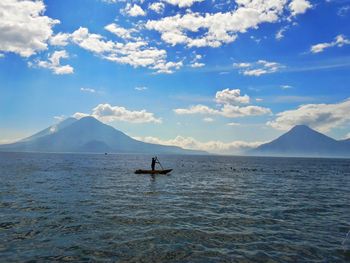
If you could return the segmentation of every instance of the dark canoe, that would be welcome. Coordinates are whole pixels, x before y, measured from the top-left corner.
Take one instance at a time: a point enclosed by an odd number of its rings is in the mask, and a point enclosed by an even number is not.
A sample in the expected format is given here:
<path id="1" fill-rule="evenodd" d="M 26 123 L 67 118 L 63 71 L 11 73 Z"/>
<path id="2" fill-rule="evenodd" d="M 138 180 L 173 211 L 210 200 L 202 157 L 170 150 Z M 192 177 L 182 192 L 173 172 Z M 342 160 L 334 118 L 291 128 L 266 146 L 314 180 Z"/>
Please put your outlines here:
<path id="1" fill-rule="evenodd" d="M 136 170 L 135 173 L 136 174 L 162 174 L 164 175 L 170 173 L 173 169 L 156 170 L 146 170 L 138 169 L 140 170 Z"/>

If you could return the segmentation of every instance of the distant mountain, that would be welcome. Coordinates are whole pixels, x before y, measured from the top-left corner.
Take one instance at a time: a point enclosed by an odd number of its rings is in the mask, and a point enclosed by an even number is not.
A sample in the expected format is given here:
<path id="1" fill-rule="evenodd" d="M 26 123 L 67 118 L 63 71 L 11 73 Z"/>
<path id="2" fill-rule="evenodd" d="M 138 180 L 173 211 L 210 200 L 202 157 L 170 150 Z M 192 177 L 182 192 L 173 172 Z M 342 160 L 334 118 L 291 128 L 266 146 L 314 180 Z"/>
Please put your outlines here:
<path id="1" fill-rule="evenodd" d="M 29 137 L 22 139 L 21 142 L 29 141 L 34 140 L 40 137 L 54 133 L 68 126 L 74 122 L 78 120 L 74 118 L 68 118 L 64 120 L 41 131 Z"/>
<path id="2" fill-rule="evenodd" d="M 103 123 L 92 117 L 85 117 L 78 120 L 73 118 L 69 118 L 58 124 L 52 126 L 29 137 L 12 144 L 0 145 L 0 151 L 8 151 L 47 152 L 79 152 L 102 153 L 106 152 L 111 153 L 138 153 L 161 154 L 203 154 L 206 152 L 183 149 L 175 146 L 167 146 L 141 142 L 134 139 L 128 136 L 122 132 L 110 126 Z"/>
<path id="3" fill-rule="evenodd" d="M 304 125 L 297 125 L 289 131 L 271 142 L 264 144 L 249 152 L 249 154 L 260 155 L 283 156 L 313 156 L 317 157 L 326 156 L 334 156 L 341 157 L 350 156 L 350 140 L 344 140 L 338 141 L 314 130 Z"/>

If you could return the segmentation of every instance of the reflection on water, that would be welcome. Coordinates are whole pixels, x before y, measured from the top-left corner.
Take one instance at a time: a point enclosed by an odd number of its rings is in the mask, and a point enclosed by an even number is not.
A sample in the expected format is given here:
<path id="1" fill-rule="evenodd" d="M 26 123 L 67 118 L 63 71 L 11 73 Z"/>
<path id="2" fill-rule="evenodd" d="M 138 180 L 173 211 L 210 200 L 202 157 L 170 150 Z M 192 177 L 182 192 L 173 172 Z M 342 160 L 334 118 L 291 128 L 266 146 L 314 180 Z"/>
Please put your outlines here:
<path id="1" fill-rule="evenodd" d="M 161 156 L 162 164 L 175 170 L 168 176 L 133 175 L 135 169 L 149 167 L 151 156 L 141 155 L 85 155 L 63 154 L 28 154 L 0 153 L 0 257 L 2 262 L 35 260 L 48 261 L 105 261 L 150 262 L 267 262 L 345 262 L 350 260 L 350 254 L 346 246 L 346 235 L 350 229 L 350 160 L 332 159 L 317 159 L 187 156 Z"/>

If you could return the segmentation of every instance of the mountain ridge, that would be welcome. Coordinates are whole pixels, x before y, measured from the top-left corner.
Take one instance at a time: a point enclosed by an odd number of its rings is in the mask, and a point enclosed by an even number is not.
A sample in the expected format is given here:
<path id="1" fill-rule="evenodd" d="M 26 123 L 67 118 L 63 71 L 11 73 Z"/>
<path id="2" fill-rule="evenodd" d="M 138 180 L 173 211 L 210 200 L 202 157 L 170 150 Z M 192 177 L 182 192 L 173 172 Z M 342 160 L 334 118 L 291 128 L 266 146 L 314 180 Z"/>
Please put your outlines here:
<path id="1" fill-rule="evenodd" d="M 139 153 L 162 154 L 204 154 L 207 152 L 185 149 L 175 146 L 170 146 L 147 143 L 133 139 L 122 132 L 110 126 L 105 124 L 90 116 L 77 120 L 72 118 L 67 119 L 60 123 L 49 127 L 33 135 L 12 144 L 0 145 L 0 151 L 50 152 L 57 152 L 100 153 L 104 152 L 115 153 Z M 52 131 L 53 127 L 57 130 Z"/>
<path id="2" fill-rule="evenodd" d="M 341 157 L 350 156 L 350 141 L 346 140 L 336 140 L 330 137 L 312 129 L 305 125 L 296 125 L 287 132 L 270 142 L 261 145 L 249 152 L 249 154 L 256 155 L 283 156 L 296 156 L 325 157 L 330 156 Z"/>

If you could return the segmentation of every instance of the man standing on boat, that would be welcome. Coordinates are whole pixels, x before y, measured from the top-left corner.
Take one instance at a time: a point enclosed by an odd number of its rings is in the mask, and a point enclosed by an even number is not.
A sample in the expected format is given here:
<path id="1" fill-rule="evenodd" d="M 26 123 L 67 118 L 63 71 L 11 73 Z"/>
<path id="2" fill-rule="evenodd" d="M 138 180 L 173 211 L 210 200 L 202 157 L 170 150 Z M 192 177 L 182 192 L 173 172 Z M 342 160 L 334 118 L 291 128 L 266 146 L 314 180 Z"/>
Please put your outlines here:
<path id="1" fill-rule="evenodd" d="M 158 161 L 157 157 L 153 157 L 152 160 L 151 167 L 153 172 L 155 169 L 155 164 L 160 162 Z"/>

